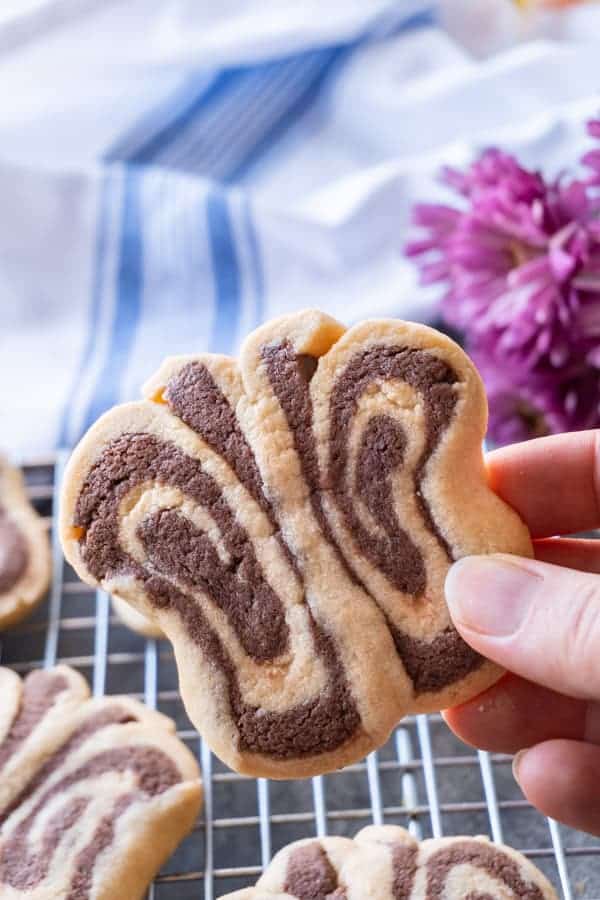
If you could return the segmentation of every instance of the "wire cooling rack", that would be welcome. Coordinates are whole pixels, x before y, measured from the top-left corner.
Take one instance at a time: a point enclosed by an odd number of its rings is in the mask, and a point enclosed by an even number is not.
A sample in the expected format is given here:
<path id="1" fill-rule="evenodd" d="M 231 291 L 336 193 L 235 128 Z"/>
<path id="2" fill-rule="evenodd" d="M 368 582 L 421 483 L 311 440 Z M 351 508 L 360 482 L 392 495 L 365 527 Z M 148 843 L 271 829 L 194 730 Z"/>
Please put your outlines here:
<path id="1" fill-rule="evenodd" d="M 169 643 L 143 639 L 126 628 L 112 615 L 108 596 L 83 585 L 63 559 L 56 530 L 57 496 L 65 458 L 63 454 L 24 467 L 30 495 L 52 532 L 54 573 L 49 599 L 26 624 L 1 636 L 2 663 L 22 673 L 61 661 L 77 668 L 89 679 L 95 694 L 128 693 L 174 718 L 180 738 L 192 749 L 201 763 L 205 789 L 205 806 L 196 827 L 165 867 L 149 891 L 151 900 L 211 899 L 254 882 L 275 851 L 291 841 L 306 836 L 330 834 L 351 835 L 367 824 L 393 823 L 405 826 L 418 838 L 459 834 L 484 834 L 522 850 L 544 871 L 566 900 L 600 900 L 600 841 L 544 819 L 524 800 L 511 775 L 510 756 L 476 752 L 460 743 L 448 730 L 439 715 L 406 718 L 386 746 L 360 763 L 335 774 L 303 781 L 273 782 L 242 777 L 226 769 L 210 752 L 186 717 L 177 689 L 176 669 Z"/>

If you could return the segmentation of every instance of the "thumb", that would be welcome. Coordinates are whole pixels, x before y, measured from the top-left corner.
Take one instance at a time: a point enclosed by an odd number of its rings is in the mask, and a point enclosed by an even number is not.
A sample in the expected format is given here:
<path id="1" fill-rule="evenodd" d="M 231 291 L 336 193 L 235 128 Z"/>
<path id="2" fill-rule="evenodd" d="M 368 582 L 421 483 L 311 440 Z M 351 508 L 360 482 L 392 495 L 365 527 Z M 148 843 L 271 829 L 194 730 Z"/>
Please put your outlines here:
<path id="1" fill-rule="evenodd" d="M 499 554 L 489 556 L 465 557 L 452 566 L 446 580 L 446 597 L 454 624 L 466 642 L 485 656 L 527 679 L 569 696 L 590 699 L 600 699 L 600 577 L 532 560 Z"/>

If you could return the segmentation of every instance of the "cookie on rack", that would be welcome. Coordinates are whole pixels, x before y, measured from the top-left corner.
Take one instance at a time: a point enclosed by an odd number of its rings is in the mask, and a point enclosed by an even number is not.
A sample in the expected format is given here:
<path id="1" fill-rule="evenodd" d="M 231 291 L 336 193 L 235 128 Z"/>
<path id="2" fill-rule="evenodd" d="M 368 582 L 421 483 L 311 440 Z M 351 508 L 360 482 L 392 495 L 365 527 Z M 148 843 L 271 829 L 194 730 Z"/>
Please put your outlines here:
<path id="1" fill-rule="evenodd" d="M 305 311 L 270 322 L 247 337 L 238 360 L 213 354 L 168 359 L 145 387 L 145 401 L 117 406 L 102 417 L 83 439 L 70 459 L 63 492 L 61 535 L 66 556 L 84 580 L 119 595 L 141 613 L 154 619 L 174 645 L 182 694 L 189 716 L 213 749 L 233 770 L 283 779 L 323 773 L 354 762 L 386 741 L 395 724 L 408 713 L 438 710 L 468 699 L 496 681 L 501 671 L 471 650 L 453 628 L 444 597 L 444 579 L 452 561 L 467 554 L 501 551 L 532 555 L 529 533 L 518 517 L 487 486 L 481 446 L 488 418 L 484 389 L 475 368 L 457 344 L 428 327 L 394 320 L 365 322 L 348 329 L 319 311 Z"/>
<path id="2" fill-rule="evenodd" d="M 0 455 L 0 631 L 19 622 L 28 616 L 42 599 L 47 591 L 51 572 L 51 556 L 48 535 L 43 522 L 28 500 L 21 472 L 11 466 Z"/>
<path id="3" fill-rule="evenodd" d="M 484 837 L 456 837 L 425 840 L 419 844 L 403 827 L 389 826 L 367 826 L 352 839 L 341 837 L 301 840 L 284 847 L 274 858 L 254 887 L 228 894 L 222 900 L 330 900 L 436 900 L 461 900 L 466 897 L 494 900 L 557 900 L 557 894 L 544 875 L 524 856 L 508 846 L 493 844 Z"/>
<path id="4" fill-rule="evenodd" d="M 116 900 L 141 899 L 154 875 L 193 825 L 201 804 L 202 792 L 197 763 L 187 748 L 176 738 L 171 720 L 130 698 L 118 696 L 90 699 L 88 684 L 76 671 L 66 666 L 33 672 L 22 681 L 13 671 L 0 667 L 0 896 L 5 900 L 37 900 L 109 898 Z"/>

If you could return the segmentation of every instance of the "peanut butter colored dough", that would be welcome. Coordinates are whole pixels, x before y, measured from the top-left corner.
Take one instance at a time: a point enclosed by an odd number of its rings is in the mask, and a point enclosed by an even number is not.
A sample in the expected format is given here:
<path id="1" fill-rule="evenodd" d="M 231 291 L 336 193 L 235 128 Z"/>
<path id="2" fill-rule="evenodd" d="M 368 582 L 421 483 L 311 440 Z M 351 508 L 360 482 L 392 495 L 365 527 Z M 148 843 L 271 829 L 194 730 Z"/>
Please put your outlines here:
<path id="1" fill-rule="evenodd" d="M 51 571 L 51 557 L 48 536 L 43 522 L 29 502 L 20 471 L 10 466 L 6 460 L 0 457 L 0 631 L 18 623 L 27 617 L 44 597 L 48 587 Z"/>
<path id="2" fill-rule="evenodd" d="M 197 763 L 187 748 L 176 738 L 173 721 L 128 697 L 116 696 L 90 699 L 87 683 L 75 670 L 63 665 L 52 669 L 32 672 L 23 681 L 10 669 L 0 668 L 0 896 L 5 900 L 140 900 L 158 869 L 193 826 L 201 804 L 202 790 Z"/>

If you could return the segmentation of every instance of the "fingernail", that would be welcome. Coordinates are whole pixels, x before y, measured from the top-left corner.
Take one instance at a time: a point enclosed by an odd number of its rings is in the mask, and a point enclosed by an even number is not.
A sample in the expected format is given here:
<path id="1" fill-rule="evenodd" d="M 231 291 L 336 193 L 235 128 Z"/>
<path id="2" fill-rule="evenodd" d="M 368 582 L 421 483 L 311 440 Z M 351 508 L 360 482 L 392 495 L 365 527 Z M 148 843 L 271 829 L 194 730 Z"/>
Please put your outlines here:
<path id="1" fill-rule="evenodd" d="M 529 749 L 521 749 L 514 757 L 512 763 L 512 768 L 513 776 L 518 785 L 520 786 L 519 773 L 519 768 L 525 756 Z"/>
<path id="2" fill-rule="evenodd" d="M 516 632 L 526 616 L 533 596 L 539 585 L 541 576 L 526 567 L 528 562 L 521 562 L 517 559 L 496 555 L 466 557 L 453 564 L 447 576 L 445 586 L 446 597 L 452 618 L 459 629 L 464 628 L 492 637 L 505 637 Z"/>

